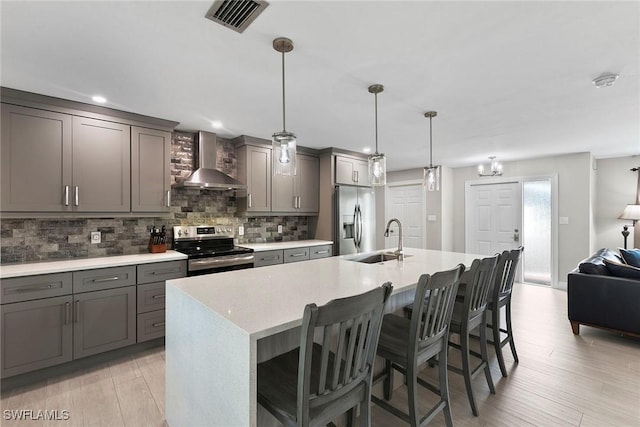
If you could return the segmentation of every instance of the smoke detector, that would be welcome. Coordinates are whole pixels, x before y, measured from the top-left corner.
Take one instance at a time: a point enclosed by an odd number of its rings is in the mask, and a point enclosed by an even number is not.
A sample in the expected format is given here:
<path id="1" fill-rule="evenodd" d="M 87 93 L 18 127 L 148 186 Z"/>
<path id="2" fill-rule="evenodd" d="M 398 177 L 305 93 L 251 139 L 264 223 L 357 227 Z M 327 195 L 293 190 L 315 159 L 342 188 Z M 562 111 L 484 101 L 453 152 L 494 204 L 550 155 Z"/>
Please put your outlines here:
<path id="1" fill-rule="evenodd" d="M 612 86 L 618 78 L 619 76 L 618 74 L 608 73 L 606 73 L 592 80 L 593 83 L 597 88 L 606 87 Z"/>

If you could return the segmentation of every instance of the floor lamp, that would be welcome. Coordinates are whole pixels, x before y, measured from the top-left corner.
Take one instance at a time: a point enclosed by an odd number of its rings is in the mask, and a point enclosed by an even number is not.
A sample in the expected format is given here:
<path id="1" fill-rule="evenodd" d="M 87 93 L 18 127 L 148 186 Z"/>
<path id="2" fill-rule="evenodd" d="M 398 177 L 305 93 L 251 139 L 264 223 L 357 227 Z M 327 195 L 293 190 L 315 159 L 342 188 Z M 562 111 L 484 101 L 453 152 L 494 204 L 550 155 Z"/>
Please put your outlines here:
<path id="1" fill-rule="evenodd" d="M 640 173 L 638 175 L 638 179 L 635 204 L 631 204 L 627 205 L 618 219 L 631 220 L 634 228 L 634 247 L 640 247 L 640 226 L 636 226 L 636 222 L 640 220 Z M 624 248 L 627 249 L 627 240 L 629 233 L 627 225 L 624 225 L 622 233 L 624 240 Z M 640 167 L 629 169 L 633 172 L 638 172 L 640 171 Z"/>

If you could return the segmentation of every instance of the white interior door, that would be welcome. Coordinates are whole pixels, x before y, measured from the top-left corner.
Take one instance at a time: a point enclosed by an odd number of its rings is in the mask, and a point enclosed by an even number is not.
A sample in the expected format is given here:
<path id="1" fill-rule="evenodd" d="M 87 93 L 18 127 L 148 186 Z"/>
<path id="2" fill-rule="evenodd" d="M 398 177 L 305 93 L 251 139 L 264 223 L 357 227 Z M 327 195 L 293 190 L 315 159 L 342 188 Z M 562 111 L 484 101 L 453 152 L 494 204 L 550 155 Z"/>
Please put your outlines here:
<path id="1" fill-rule="evenodd" d="M 521 184 L 517 182 L 506 182 L 504 183 L 478 184 L 471 184 L 466 195 L 465 222 L 466 252 L 484 255 L 490 255 L 521 246 L 522 220 L 522 207 Z"/>
<path id="2" fill-rule="evenodd" d="M 402 224 L 403 230 L 403 247 L 425 248 L 426 237 L 425 233 L 426 225 L 424 187 L 420 182 L 419 184 L 402 184 L 395 185 L 391 184 L 387 186 L 385 217 L 385 225 L 388 220 L 392 218 L 398 218 Z M 393 223 L 390 229 L 389 237 L 385 238 L 385 248 L 396 248 L 398 245 L 398 229 L 397 224 Z"/>

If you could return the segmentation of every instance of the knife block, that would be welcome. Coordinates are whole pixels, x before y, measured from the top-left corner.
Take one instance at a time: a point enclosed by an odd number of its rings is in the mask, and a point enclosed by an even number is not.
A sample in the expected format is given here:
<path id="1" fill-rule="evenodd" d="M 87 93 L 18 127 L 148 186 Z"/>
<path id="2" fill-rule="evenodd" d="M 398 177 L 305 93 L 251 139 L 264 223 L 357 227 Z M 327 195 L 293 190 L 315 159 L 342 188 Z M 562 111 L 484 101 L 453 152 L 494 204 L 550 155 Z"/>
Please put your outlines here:
<path id="1" fill-rule="evenodd" d="M 166 252 L 167 248 L 167 244 L 166 243 L 160 244 L 153 244 L 151 239 L 150 238 L 149 247 L 149 251 L 152 253 L 162 253 Z"/>

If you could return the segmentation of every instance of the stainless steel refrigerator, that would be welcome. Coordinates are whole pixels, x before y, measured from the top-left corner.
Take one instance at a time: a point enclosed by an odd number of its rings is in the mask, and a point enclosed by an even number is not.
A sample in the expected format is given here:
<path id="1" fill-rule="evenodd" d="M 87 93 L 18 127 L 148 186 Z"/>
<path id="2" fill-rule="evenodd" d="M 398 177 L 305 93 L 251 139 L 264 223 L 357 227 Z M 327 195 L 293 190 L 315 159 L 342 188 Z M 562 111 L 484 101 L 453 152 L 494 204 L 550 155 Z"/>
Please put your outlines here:
<path id="1" fill-rule="evenodd" d="M 335 185 L 335 232 L 334 241 L 336 245 L 336 254 L 341 255 L 374 251 L 376 246 L 375 223 L 375 194 L 373 188 L 367 187 L 359 187 L 344 185 Z"/>

